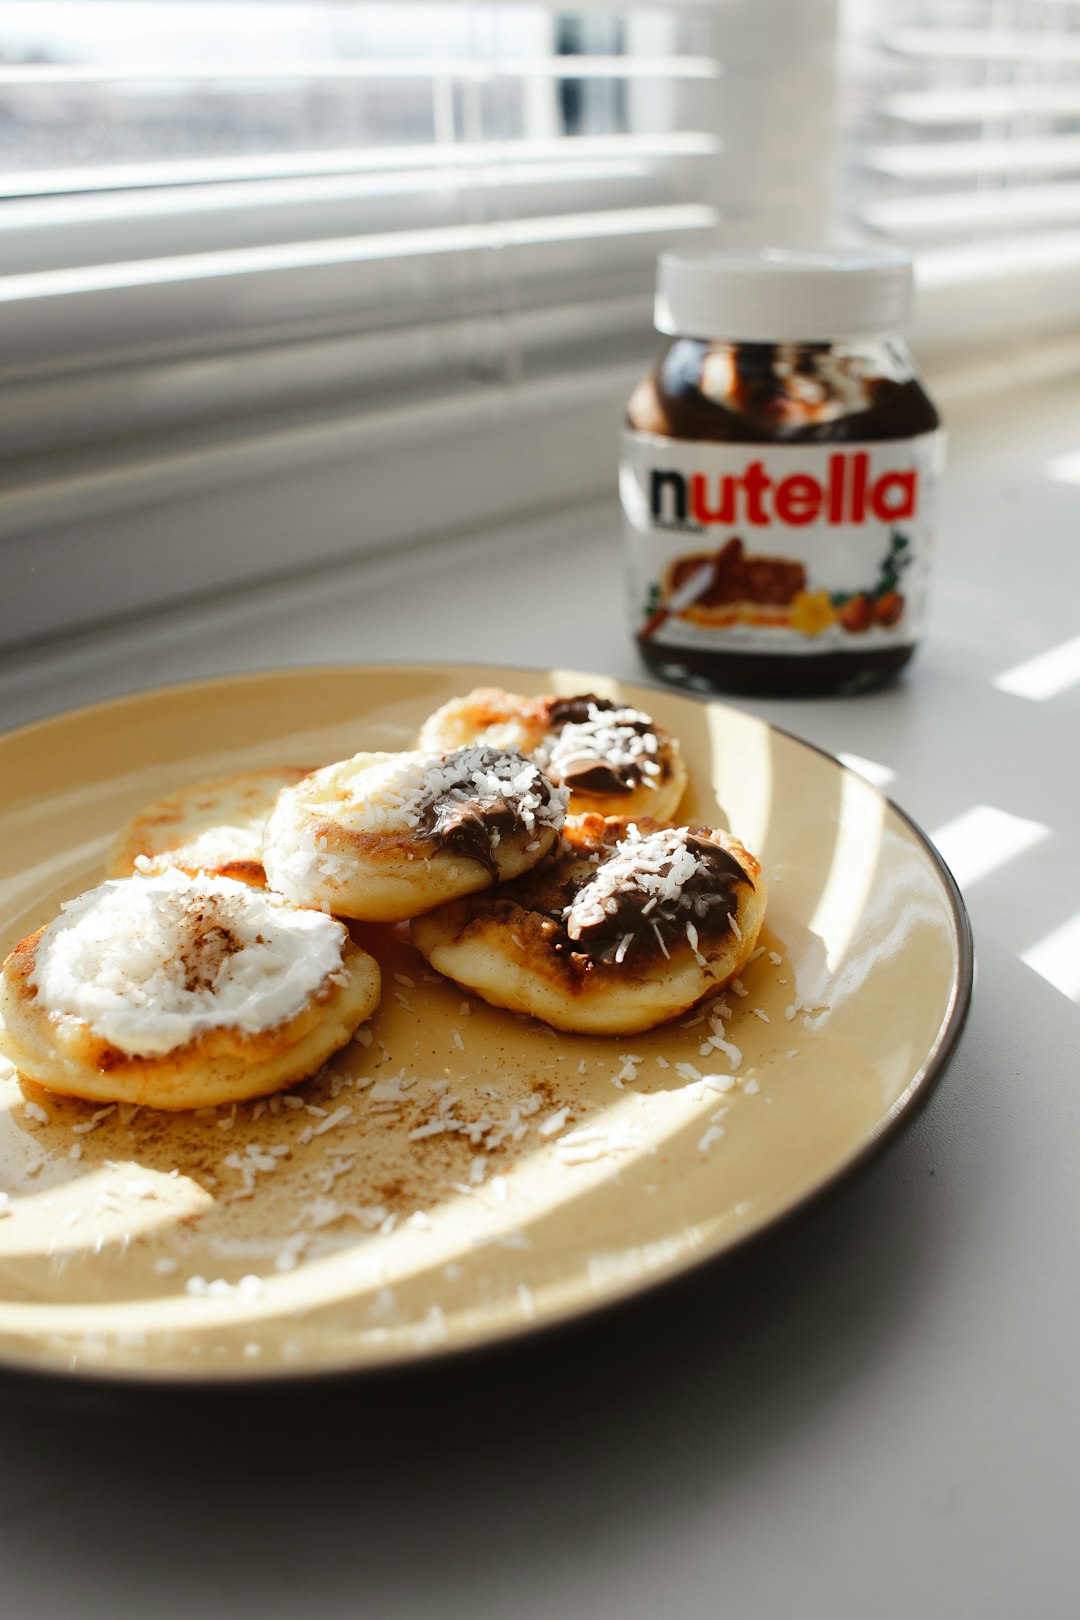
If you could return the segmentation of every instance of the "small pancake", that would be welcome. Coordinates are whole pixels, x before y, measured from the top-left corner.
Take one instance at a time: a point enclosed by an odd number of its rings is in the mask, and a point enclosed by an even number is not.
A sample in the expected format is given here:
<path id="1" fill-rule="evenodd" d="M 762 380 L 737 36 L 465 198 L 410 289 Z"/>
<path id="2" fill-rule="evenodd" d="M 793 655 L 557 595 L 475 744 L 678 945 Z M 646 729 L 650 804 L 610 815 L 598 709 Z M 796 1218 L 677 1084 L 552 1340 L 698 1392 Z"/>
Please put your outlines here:
<path id="1" fill-rule="evenodd" d="M 25 1077 L 52 1091 L 100 1102 L 124 1102 L 173 1111 L 240 1101 L 286 1088 L 314 1074 L 377 1008 L 382 980 L 377 962 L 349 939 L 345 925 L 234 881 L 172 872 L 156 878 L 136 877 L 107 883 L 70 903 L 58 919 L 19 944 L 0 972 L 0 1050 Z"/>
<path id="2" fill-rule="evenodd" d="M 295 903 L 365 921 L 390 921 L 407 919 L 446 901 L 518 876 L 539 862 L 556 844 L 569 794 L 553 785 L 535 763 L 519 754 L 487 748 L 463 748 L 449 753 L 361 754 L 317 772 L 280 794 L 265 833 L 265 863 L 269 884 Z"/>
<path id="3" fill-rule="evenodd" d="M 261 886 L 266 882 L 262 861 L 262 832 L 281 788 L 294 785 L 309 774 L 308 768 L 283 766 L 200 783 L 184 788 L 146 807 L 114 841 L 105 872 L 109 878 L 156 874 L 172 868 L 188 873 L 205 872 Z"/>
<path id="4" fill-rule="evenodd" d="M 434 750 L 472 745 L 516 749 L 533 757 L 553 781 L 570 789 L 569 815 L 595 814 L 607 817 L 647 817 L 662 822 L 674 817 L 689 779 L 678 743 L 646 713 L 588 693 L 565 697 L 549 694 L 532 699 L 494 688 L 478 688 L 463 697 L 449 701 L 428 718 L 420 730 L 419 747 Z"/>
<path id="5" fill-rule="evenodd" d="M 753 952 L 765 913 L 766 889 L 757 860 L 731 835 L 714 828 L 665 828 L 650 822 L 585 816 L 567 823 L 557 855 L 515 883 L 441 907 L 412 923 L 412 940 L 433 968 L 495 1005 L 530 1014 L 561 1030 L 610 1035 L 636 1033 L 676 1017 L 735 977 Z"/>

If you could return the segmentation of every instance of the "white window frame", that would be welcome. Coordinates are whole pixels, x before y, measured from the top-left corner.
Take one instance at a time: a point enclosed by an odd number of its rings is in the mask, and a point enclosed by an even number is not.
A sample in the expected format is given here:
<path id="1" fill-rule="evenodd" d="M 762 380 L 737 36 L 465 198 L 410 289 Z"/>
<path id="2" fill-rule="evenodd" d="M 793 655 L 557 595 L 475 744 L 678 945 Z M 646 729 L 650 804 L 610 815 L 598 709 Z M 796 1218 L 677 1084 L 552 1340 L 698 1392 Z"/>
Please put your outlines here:
<path id="1" fill-rule="evenodd" d="M 21 458 L 19 480 L 0 492 L 0 551 L 14 589 L 0 595 L 0 646 L 10 646 L 198 593 L 243 586 L 253 580 L 613 492 L 618 426 L 628 392 L 655 348 L 648 287 L 620 266 L 620 244 L 632 237 L 673 242 L 696 235 L 708 211 L 723 208 L 725 241 L 818 234 L 832 211 L 836 0 L 700 0 L 721 36 L 724 149 L 710 164 L 709 182 L 696 201 L 650 216 L 635 209 L 592 240 L 559 214 L 465 231 L 421 259 L 404 252 L 409 242 L 332 236 L 291 247 L 207 248 L 199 265 L 130 259 L 127 277 L 70 263 L 79 255 L 58 251 L 53 267 L 0 285 L 0 345 L 8 379 L 0 391 L 0 433 Z M 512 319 L 527 381 L 518 382 L 501 338 L 504 308 L 454 303 L 466 262 L 517 254 Z M 410 277 L 429 307 L 443 303 L 449 314 L 416 332 L 351 327 L 357 309 L 397 298 Z M 473 388 L 439 387 L 466 343 L 482 374 Z M 391 366 L 400 388 L 389 408 L 373 409 L 372 395 Z M 530 304 L 530 284 L 549 285 L 561 287 L 557 309 Z M 598 257 L 605 266 L 605 299 L 595 300 Z M 348 201 L 328 193 L 319 203 L 332 212 Z M 597 163 L 626 154 L 597 146 Z M 498 386 L 482 378 L 486 353 Z"/>

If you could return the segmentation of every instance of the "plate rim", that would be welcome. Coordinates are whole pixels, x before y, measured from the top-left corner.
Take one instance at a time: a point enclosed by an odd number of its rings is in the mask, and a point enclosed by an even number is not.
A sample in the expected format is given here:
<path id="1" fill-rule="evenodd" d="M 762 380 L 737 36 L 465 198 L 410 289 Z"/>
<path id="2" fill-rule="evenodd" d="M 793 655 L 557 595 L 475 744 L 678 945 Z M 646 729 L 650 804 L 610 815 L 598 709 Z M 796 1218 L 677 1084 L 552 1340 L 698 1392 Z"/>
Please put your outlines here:
<path id="1" fill-rule="evenodd" d="M 961 889 L 943 856 L 917 821 L 883 790 L 821 746 L 751 710 L 739 709 L 719 696 L 581 670 L 615 684 L 734 713 L 820 757 L 870 790 L 911 832 L 939 880 L 948 905 L 957 957 L 945 1014 L 926 1058 L 856 1152 L 789 1206 L 772 1214 L 749 1232 L 643 1279 L 615 1286 L 601 1299 L 593 1299 L 537 1320 L 510 1324 L 459 1345 L 437 1344 L 372 1361 L 264 1370 L 255 1365 L 210 1371 L 195 1363 L 190 1373 L 176 1369 L 88 1367 L 69 1369 L 57 1363 L 33 1361 L 0 1347 L 0 1375 L 51 1389 L 108 1391 L 118 1394 L 202 1394 L 321 1389 L 333 1384 L 418 1373 L 427 1368 L 446 1368 L 542 1340 L 601 1320 L 634 1305 L 655 1300 L 662 1293 L 769 1242 L 799 1218 L 819 1209 L 866 1173 L 916 1119 L 937 1088 L 958 1047 L 970 1013 L 976 973 L 973 931 Z M 231 687 L 288 676 L 405 675 L 420 670 L 447 672 L 489 669 L 533 678 L 552 673 L 550 667 L 499 662 L 413 659 L 406 662 L 363 661 L 269 666 L 161 684 L 74 705 L 0 731 L 0 747 L 90 714 L 99 714 L 170 695 Z"/>

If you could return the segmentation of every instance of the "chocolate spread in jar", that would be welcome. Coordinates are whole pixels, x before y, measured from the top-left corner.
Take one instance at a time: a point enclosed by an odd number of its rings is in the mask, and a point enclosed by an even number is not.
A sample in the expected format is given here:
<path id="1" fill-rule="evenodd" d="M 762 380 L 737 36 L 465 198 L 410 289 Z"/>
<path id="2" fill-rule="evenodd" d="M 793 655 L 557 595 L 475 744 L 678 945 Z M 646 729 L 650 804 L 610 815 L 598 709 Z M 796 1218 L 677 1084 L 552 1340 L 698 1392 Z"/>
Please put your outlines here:
<path id="1" fill-rule="evenodd" d="M 761 255 L 758 259 L 662 260 L 657 323 L 675 336 L 655 369 L 631 397 L 625 431 L 622 478 L 634 633 L 643 659 L 666 678 L 698 688 L 794 695 L 861 689 L 889 679 L 910 659 L 921 633 L 931 532 L 931 495 L 941 449 L 940 420 L 898 338 L 865 330 L 891 308 L 899 324 L 909 272 L 903 259 L 860 256 L 847 271 L 843 254 L 819 265 L 815 255 Z M 747 337 L 683 335 L 687 320 L 727 320 Z M 806 338 L 764 341 L 766 325 L 792 331 L 811 330 Z M 829 321 L 854 335 L 824 338 Z"/>

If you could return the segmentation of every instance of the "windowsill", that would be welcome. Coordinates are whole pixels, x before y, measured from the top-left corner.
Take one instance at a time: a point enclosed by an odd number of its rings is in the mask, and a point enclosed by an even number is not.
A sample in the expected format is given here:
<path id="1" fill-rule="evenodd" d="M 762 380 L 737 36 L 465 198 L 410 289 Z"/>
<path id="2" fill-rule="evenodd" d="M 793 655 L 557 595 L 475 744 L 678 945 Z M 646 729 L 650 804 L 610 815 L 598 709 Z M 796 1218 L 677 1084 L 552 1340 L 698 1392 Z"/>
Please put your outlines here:
<path id="1" fill-rule="evenodd" d="M 311 557 L 307 569 L 241 588 L 203 590 L 199 600 L 58 639 L 50 645 L 9 650 L 0 663 L 0 724 L 16 724 L 64 707 L 135 688 L 271 665 L 308 663 L 473 659 L 600 669 L 629 679 L 642 676 L 623 626 L 618 512 L 614 497 L 614 422 L 585 446 L 576 465 L 612 494 L 575 500 L 572 481 L 536 491 L 536 514 L 480 526 L 464 524 L 433 539 L 404 535 L 375 554 Z M 944 389 L 949 444 L 931 632 L 909 680 L 913 691 L 946 670 L 965 685 L 1075 633 L 1071 594 L 1046 584 L 1071 569 L 1074 491 L 1047 474 L 1050 461 L 1076 451 L 1076 380 L 1068 376 L 984 393 Z M 1061 557 L 1040 567 L 1015 567 L 1018 537 L 1027 551 L 1033 534 Z M 428 485 L 402 495 L 430 513 L 434 494 Z"/>
<path id="2" fill-rule="evenodd" d="M 475 395 L 427 399 L 375 415 L 336 408 L 332 413 L 262 423 L 250 433 L 160 440 L 153 451 L 97 466 L 85 457 L 56 476 L 13 486 L 0 495 L 0 538 L 9 588 L 0 596 L 0 647 L 10 651 L 110 623 L 277 578 L 288 597 L 292 578 L 322 568 L 363 574 L 365 559 L 438 546 L 440 557 L 454 555 L 455 535 L 500 525 L 505 534 L 528 533 L 528 518 L 601 499 L 614 488 L 618 429 L 625 399 L 642 366 L 637 355 L 585 375 L 551 375 L 518 390 L 478 388 Z M 955 439 L 946 496 L 956 487 L 957 431 L 975 420 L 1029 419 L 1047 390 L 1068 389 L 1068 378 L 1080 375 L 1080 343 L 1074 339 L 955 354 L 935 350 L 924 362 L 931 390 L 944 409 Z"/>
<path id="3" fill-rule="evenodd" d="M 489 388 L 467 402 L 459 396 L 382 414 L 336 415 L 229 440 L 190 446 L 11 490 L 0 498 L 0 543 L 11 588 L 0 597 L 0 646 L 11 648 L 211 593 L 333 562 L 349 566 L 362 556 L 597 496 L 613 481 L 619 419 L 640 365 L 633 363 L 578 376 L 537 381 L 517 391 Z"/>

